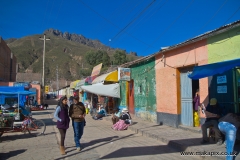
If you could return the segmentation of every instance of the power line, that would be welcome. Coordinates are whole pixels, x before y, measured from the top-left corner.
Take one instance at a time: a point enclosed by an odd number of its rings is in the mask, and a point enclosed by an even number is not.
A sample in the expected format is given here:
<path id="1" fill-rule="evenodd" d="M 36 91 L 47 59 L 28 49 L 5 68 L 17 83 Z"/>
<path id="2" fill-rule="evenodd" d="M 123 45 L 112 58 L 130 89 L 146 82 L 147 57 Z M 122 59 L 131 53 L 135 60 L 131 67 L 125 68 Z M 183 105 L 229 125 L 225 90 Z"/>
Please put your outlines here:
<path id="1" fill-rule="evenodd" d="M 45 21 L 47 10 L 49 2 L 49 0 L 48 1 L 45 11 L 44 17 L 42 23 L 42 28 L 43 26 Z"/>
<path id="2" fill-rule="evenodd" d="M 116 12 L 111 13 L 111 15 L 110 19 L 112 19 L 115 14 L 119 14 L 120 12 L 117 13 L 117 11 L 121 8 L 125 8 L 124 4 L 125 5 L 125 2 L 129 1 L 127 0 L 123 3 L 123 5 L 120 6 L 114 10 Z M 96 30 L 94 30 L 94 34 L 98 34 L 102 29 L 105 25 L 103 25 L 105 24 L 101 25 L 101 27 L 96 27 L 95 26 Z M 99 26 L 100 26 L 100 25 L 99 24 Z M 117 26 L 117 28 L 118 28 L 118 27 Z"/>
<path id="3" fill-rule="evenodd" d="M 97 12 L 86 4 L 81 0 L 79 0 L 80 2 L 92 11 L 102 18 L 109 23 L 118 28 L 120 28 L 118 26 L 113 23 L 109 20 L 104 17 Z"/>
<path id="4" fill-rule="evenodd" d="M 158 11 L 165 5 L 168 0 L 165 0 L 165 1 L 160 7 L 156 9 L 154 13 L 151 14 L 149 18 L 144 18 L 148 15 L 146 15 L 143 17 L 142 18 L 137 24 L 134 25 L 138 26 L 136 25 L 140 23 L 142 19 L 146 19 L 144 20 L 149 19 Z M 159 5 L 160 3 L 162 1 L 159 1 Z"/>
<path id="5" fill-rule="evenodd" d="M 240 5 L 239 8 L 226 20 L 223 24 L 223 25 L 227 23 L 226 22 L 232 18 L 240 9 Z"/>
<path id="6" fill-rule="evenodd" d="M 222 4 L 211 18 L 196 32 L 197 33 L 207 25 L 218 13 L 226 3 L 228 0 L 225 0 L 223 4 Z"/>
<path id="7" fill-rule="evenodd" d="M 111 39 L 113 40 L 125 30 L 127 29 L 125 28 L 127 28 L 135 21 L 150 7 L 156 0 L 153 0 L 149 5 L 145 7 L 143 11 L 139 13 L 137 17 L 136 17 L 131 21 L 122 29 Z"/>
<path id="8" fill-rule="evenodd" d="M 150 19 L 148 18 L 144 18 L 148 16 L 147 15 L 146 13 L 145 16 L 140 19 L 137 23 L 135 21 L 134 25 L 136 26 L 132 27 L 135 32 L 134 28 L 136 28 L 139 23 L 144 19 L 147 20 L 145 19 Z M 161 7 L 163 7 L 168 0 L 166 0 L 163 5 L 160 6 L 150 17 L 150 18 L 155 14 L 157 10 L 161 9 Z M 154 47 L 140 40 L 137 40 L 148 46 L 152 47 Z M 158 1 L 157 5 L 160 4 L 161 0 L 159 1 Z M 138 39 L 137 38 L 132 36 L 132 35 L 129 36 L 133 37 L 134 39 Z M 129 32 L 125 32 L 125 34 L 130 35 L 127 33 Z M 114 44 L 114 42 L 117 42 L 115 41 L 111 43 Z M 148 12 L 151 13 L 151 11 Z M 133 33 L 132 31 L 131 33 Z M 109 43 L 108 44 L 109 46 Z"/>
<path id="9" fill-rule="evenodd" d="M 1 29 L 6 36 L 10 36 L 8 37 L 11 38 L 10 34 L 7 33 L 9 32 L 7 32 L 0 26 Z"/>
<path id="10" fill-rule="evenodd" d="M 192 4 L 194 1 L 195 0 L 192 0 L 188 5 L 183 11 L 170 25 L 156 38 L 151 45 L 152 45 L 158 41 L 162 36 L 164 34 L 168 31 L 177 20 L 183 15 Z M 149 47 L 145 49 L 144 52 L 149 49 Z"/>
<path id="11" fill-rule="evenodd" d="M 93 9 L 80 0 L 79 1 L 92 11 L 102 18 L 106 21 L 111 24 L 115 27 L 119 29 L 121 28 L 119 27 L 109 20 L 104 17 Z M 152 46 L 141 40 L 130 34 L 126 32 L 125 33 L 130 36 L 136 40 L 137 40 L 142 43 L 148 46 L 152 47 Z"/>
<path id="12" fill-rule="evenodd" d="M 63 0 L 62 0 L 60 5 L 56 16 L 54 21 L 53 26 L 54 26 L 58 17 L 62 4 L 63 4 Z"/>
<path id="13" fill-rule="evenodd" d="M 225 1 L 215 13 L 203 26 L 199 29 L 196 33 L 198 32 L 206 26 L 217 14 L 226 3 L 228 0 L 225 0 Z M 196 48 L 194 43 L 194 47 L 195 59 L 195 66 L 196 64 L 196 55 L 195 50 Z M 188 58 L 189 54 L 189 51 L 185 61 L 183 65 L 184 66 Z"/>
<path id="14" fill-rule="evenodd" d="M 50 10 L 50 14 L 48 14 L 48 17 L 50 18 L 48 18 L 51 23 L 51 16 L 53 8 L 55 5 L 54 4 L 54 0 L 52 0 L 52 6 Z"/>
<path id="15" fill-rule="evenodd" d="M 122 18 L 123 17 L 127 17 L 138 5 L 144 1 L 145 0 L 139 1 L 138 2 L 130 11 L 126 12 L 125 11 L 123 15 L 122 10 L 121 13 L 119 11 L 118 15 L 114 16 L 116 17 L 121 14 Z M 118 9 L 115 9 L 118 10 L 120 8 L 126 9 L 125 8 L 127 7 L 125 6 L 121 7 L 123 6 L 119 7 Z M 112 19 L 113 15 L 113 13 L 111 17 L 110 19 Z M 120 29 L 120 27 L 116 27 L 119 29 Z M 98 29 L 99 32 L 101 29 Z"/>

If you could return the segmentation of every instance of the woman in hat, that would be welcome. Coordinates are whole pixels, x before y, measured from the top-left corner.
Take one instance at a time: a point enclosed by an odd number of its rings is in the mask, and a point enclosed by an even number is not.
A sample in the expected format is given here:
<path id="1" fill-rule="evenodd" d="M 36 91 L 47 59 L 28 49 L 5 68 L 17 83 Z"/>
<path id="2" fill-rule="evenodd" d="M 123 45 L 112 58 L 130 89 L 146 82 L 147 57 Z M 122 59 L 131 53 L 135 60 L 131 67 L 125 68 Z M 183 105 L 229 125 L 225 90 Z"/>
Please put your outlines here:
<path id="1" fill-rule="evenodd" d="M 125 108 L 122 110 L 122 114 L 119 118 L 119 121 L 111 127 L 115 130 L 121 131 L 119 130 L 126 130 L 131 123 L 131 117 L 128 111 L 129 110 Z"/>
<path id="2" fill-rule="evenodd" d="M 112 114 L 112 121 L 113 125 L 117 123 L 119 120 L 119 118 L 121 114 L 120 110 L 118 108 L 113 111 L 116 113 Z"/>
<path id="3" fill-rule="evenodd" d="M 57 127 L 60 133 L 61 138 L 60 143 L 60 151 L 62 155 L 66 154 L 65 151 L 64 143 L 67 129 L 69 128 L 69 123 L 70 121 L 68 113 L 68 108 L 69 108 L 67 104 L 67 98 L 68 97 L 64 96 L 62 97 L 61 97 L 58 103 L 58 105 L 56 109 L 54 114 L 54 118 L 57 119 Z"/>

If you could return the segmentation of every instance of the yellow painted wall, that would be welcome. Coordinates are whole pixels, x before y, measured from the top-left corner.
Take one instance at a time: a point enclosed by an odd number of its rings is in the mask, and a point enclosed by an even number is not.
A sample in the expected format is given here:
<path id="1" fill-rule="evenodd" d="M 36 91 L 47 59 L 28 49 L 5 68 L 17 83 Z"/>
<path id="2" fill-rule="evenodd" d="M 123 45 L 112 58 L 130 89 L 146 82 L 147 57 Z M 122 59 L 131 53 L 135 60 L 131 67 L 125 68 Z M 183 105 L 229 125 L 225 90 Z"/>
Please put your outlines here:
<path id="1" fill-rule="evenodd" d="M 220 62 L 226 60 L 230 60 L 238 58 L 240 58 L 240 27 L 236 27 L 236 28 L 230 30 L 207 39 L 208 58 L 208 62 L 209 64 L 211 63 Z"/>

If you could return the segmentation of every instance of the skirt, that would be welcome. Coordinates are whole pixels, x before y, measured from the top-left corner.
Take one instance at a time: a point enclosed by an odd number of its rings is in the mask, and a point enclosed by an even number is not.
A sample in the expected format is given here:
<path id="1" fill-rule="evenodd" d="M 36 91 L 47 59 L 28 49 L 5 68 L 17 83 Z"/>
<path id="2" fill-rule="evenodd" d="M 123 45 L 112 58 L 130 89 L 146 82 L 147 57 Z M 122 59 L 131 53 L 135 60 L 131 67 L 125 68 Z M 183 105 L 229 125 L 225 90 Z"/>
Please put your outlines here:
<path id="1" fill-rule="evenodd" d="M 121 130 L 126 130 L 130 124 L 125 124 L 125 121 L 120 119 L 117 123 L 112 126 L 112 127 L 114 130 L 123 131 Z"/>

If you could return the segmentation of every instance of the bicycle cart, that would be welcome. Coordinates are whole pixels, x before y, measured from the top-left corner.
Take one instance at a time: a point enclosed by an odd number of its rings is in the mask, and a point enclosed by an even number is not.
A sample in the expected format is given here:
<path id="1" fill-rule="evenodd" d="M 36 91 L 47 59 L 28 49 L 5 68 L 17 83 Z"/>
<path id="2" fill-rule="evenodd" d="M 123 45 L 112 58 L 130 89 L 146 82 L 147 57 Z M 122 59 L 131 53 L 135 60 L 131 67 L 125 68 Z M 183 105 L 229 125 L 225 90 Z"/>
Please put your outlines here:
<path id="1" fill-rule="evenodd" d="M 27 115 L 23 121 L 15 121 L 15 116 L 17 115 L 11 115 L 14 113 L 10 113 L 10 115 L 7 113 L 2 113 L 1 117 L 0 118 L 0 137 L 5 133 L 17 132 L 21 132 L 25 134 L 27 132 L 32 135 L 35 136 L 44 135 L 45 129 L 46 131 L 46 126 L 44 122 L 42 120 L 38 120 L 31 118 L 33 117 L 28 116 Z"/>
<path id="2" fill-rule="evenodd" d="M 27 132 L 32 135 L 38 136 L 39 135 L 43 135 L 45 131 L 46 127 L 45 123 L 41 120 L 37 120 L 31 117 L 31 115 L 24 115 L 23 111 L 27 111 L 21 106 L 25 106 L 26 98 L 27 95 L 32 95 L 36 94 L 35 92 L 27 91 L 22 87 L 6 87 L 1 86 L 0 89 L 0 104 L 5 104 L 7 98 L 17 98 L 18 103 L 17 104 L 17 112 L 11 112 L 6 109 L 0 112 L 0 138 L 4 133 L 15 132 L 21 132 L 25 133 Z M 20 121 L 20 117 L 21 113 L 22 114 L 26 117 Z M 22 109 L 22 113 L 20 112 L 20 108 Z"/>

